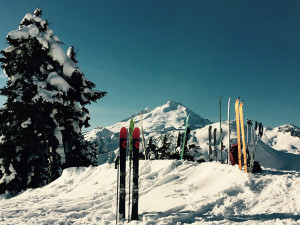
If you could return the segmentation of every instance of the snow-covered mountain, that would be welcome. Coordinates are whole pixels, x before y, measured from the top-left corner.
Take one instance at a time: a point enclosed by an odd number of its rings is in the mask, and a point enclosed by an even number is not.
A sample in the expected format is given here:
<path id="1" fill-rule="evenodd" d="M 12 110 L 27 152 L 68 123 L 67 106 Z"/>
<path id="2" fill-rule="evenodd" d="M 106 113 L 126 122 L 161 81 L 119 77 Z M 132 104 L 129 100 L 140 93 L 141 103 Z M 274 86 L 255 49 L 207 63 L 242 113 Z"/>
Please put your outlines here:
<path id="1" fill-rule="evenodd" d="M 296 154 L 300 154 L 300 130 L 297 126 L 290 124 L 286 124 L 288 125 L 283 125 L 278 127 L 272 128 L 266 128 L 264 131 L 264 135 L 262 139 L 266 144 L 273 148 L 277 150 Z"/>
<path id="2" fill-rule="evenodd" d="M 179 132 L 184 133 L 185 123 L 188 114 L 190 114 L 189 121 L 190 126 L 191 130 L 199 129 L 211 123 L 209 120 L 203 118 L 195 113 L 190 109 L 186 107 L 180 103 L 172 101 L 168 101 L 167 103 L 152 110 L 148 108 L 142 110 L 143 114 L 143 127 L 146 144 L 149 137 L 153 137 L 159 140 L 162 135 L 168 133 L 173 140 L 173 144 L 175 143 Z M 134 121 L 136 126 L 140 127 L 140 122 L 141 120 L 140 113 L 136 113 L 130 117 L 109 127 L 100 127 L 86 133 L 85 137 L 87 140 L 94 141 L 98 142 L 99 146 L 98 149 L 98 153 L 102 154 L 99 158 L 99 162 L 100 164 L 105 161 L 105 153 L 110 152 L 118 148 L 118 144 L 119 132 L 122 127 L 129 127 L 131 117 Z M 113 160 L 114 155 L 110 155 L 112 160 Z"/>
<path id="3" fill-rule="evenodd" d="M 208 127 L 212 126 L 213 129 L 217 128 L 217 146 L 220 150 L 219 131 L 220 123 L 212 123 L 208 120 L 194 113 L 192 110 L 177 102 L 170 101 L 152 110 L 147 107 L 143 112 L 143 125 L 146 144 L 150 137 L 154 137 L 157 140 L 161 140 L 162 135 L 168 133 L 169 138 L 173 140 L 172 148 L 175 148 L 177 137 L 179 132 L 183 133 L 187 115 L 190 114 L 189 126 L 191 129 L 188 145 L 196 145 L 200 147 L 205 158 L 208 159 Z M 284 125 L 276 128 L 265 128 L 263 137 L 258 143 L 258 148 L 256 156 L 256 160 L 260 161 L 261 165 L 265 167 L 278 169 L 293 170 L 300 169 L 300 143 L 299 130 L 296 126 L 290 125 Z M 118 147 L 119 132 L 122 127 L 129 127 L 131 117 L 139 128 L 140 126 L 140 112 L 126 119 L 108 127 L 102 127 L 94 129 L 86 134 L 85 138 L 92 141 L 96 141 L 100 144 L 98 149 L 99 157 L 99 164 L 106 162 L 112 162 L 115 157 Z M 228 121 L 222 123 L 223 135 L 223 143 L 227 150 L 229 143 L 229 126 Z M 230 130 L 231 144 L 236 143 L 236 126 L 235 121 L 230 121 Z M 226 152 L 223 152 L 223 160 L 226 156 Z"/>

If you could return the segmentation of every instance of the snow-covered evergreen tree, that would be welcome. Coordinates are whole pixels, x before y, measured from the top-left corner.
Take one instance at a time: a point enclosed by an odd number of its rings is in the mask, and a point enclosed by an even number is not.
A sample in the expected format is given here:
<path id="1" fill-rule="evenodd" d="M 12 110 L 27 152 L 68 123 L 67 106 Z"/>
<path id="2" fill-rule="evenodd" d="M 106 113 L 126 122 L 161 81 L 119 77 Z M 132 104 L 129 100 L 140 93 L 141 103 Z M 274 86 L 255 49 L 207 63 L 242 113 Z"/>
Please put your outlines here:
<path id="1" fill-rule="evenodd" d="M 57 178 L 61 173 L 62 169 L 71 166 L 87 166 L 96 162 L 95 146 L 84 139 L 80 129 L 88 126 L 90 117 L 86 105 L 105 96 L 106 92 L 94 91 L 95 84 L 88 80 L 78 66 L 73 48 L 68 50 L 68 56 L 62 48 L 59 40 L 48 26 L 48 22 L 41 18 L 42 12 L 39 8 L 32 14 L 26 14 L 19 26 L 18 30 L 12 31 L 6 36 L 9 47 L 0 52 L 4 57 L 0 58 L 1 66 L 8 79 L 7 85 L 0 90 L 0 94 L 6 96 L 7 100 L 0 112 L 0 193 L 7 191 L 11 193 L 16 193 L 28 187 L 39 187 Z"/>
<path id="2" fill-rule="evenodd" d="M 147 155 L 148 153 L 147 158 L 148 158 L 152 160 L 157 159 L 158 157 L 157 147 L 154 143 L 153 137 L 150 137 L 146 148 Z"/>
<path id="3" fill-rule="evenodd" d="M 168 159 L 170 154 L 170 148 L 171 144 L 169 139 L 167 133 L 164 136 L 163 134 L 161 146 L 159 147 L 157 151 L 158 151 L 158 155 L 159 159 Z"/>

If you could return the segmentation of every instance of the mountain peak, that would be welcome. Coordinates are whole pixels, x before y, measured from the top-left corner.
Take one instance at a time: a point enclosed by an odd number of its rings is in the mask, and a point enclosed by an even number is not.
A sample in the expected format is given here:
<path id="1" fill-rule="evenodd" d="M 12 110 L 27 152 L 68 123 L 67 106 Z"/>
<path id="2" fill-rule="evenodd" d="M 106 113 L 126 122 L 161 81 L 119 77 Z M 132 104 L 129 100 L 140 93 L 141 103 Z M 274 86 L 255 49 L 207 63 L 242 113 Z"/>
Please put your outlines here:
<path id="1" fill-rule="evenodd" d="M 286 125 L 282 125 L 278 127 L 278 131 L 281 132 L 285 133 L 289 133 L 292 135 L 290 136 L 296 137 L 300 137 L 300 128 L 299 128 L 296 126 L 292 124 L 284 124 Z"/>
<path id="2" fill-rule="evenodd" d="M 188 108 L 186 107 L 182 104 L 178 102 L 172 101 L 168 101 L 167 103 L 163 105 L 156 108 L 157 109 L 161 109 L 163 113 L 164 112 L 168 112 L 171 111 L 176 110 L 181 107 Z"/>

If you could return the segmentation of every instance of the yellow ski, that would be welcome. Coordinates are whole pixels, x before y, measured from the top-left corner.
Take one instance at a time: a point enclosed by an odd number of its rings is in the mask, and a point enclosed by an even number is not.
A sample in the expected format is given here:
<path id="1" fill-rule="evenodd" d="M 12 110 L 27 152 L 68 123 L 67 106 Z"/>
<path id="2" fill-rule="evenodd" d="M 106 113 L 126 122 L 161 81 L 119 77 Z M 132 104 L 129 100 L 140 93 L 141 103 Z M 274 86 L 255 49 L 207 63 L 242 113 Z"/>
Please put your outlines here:
<path id="1" fill-rule="evenodd" d="M 247 174 L 247 157 L 246 150 L 245 133 L 244 129 L 243 114 L 243 101 L 241 101 L 240 104 L 239 108 L 240 120 L 241 127 L 242 139 L 243 148 L 244 162 L 244 169 Z"/>
<path id="2" fill-rule="evenodd" d="M 239 113 L 239 98 L 238 98 L 235 103 L 236 120 L 237 135 L 238 147 L 238 153 L 239 167 L 240 171 L 242 169 L 241 160 L 241 145 L 240 134 L 240 130 Z"/>

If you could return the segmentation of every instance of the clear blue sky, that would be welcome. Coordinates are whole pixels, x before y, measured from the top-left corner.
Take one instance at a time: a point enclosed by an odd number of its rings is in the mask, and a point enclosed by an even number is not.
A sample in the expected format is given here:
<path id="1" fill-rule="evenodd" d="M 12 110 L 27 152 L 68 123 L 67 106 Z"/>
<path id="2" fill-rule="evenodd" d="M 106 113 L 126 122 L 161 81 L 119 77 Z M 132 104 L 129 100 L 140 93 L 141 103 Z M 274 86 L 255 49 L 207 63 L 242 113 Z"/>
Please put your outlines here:
<path id="1" fill-rule="evenodd" d="M 105 1 L 95 0 L 82 1 L 34 0 L 28 1 L 20 0 L 0 1 L 0 49 L 7 47 L 5 38 L 8 32 L 15 29 L 26 13 L 32 13 L 37 6 L 43 10 L 43 19 L 50 21 L 50 27 L 65 45 L 65 49 L 72 45 L 79 49 L 78 56 L 79 66 L 88 78 L 95 83 L 98 90 L 107 91 L 108 95 L 96 103 L 89 106 L 92 118 L 91 123 L 92 127 L 111 125 L 147 107 L 153 108 L 163 104 L 170 100 L 181 102 L 198 114 L 214 122 L 218 121 L 219 97 L 223 93 L 222 117 L 227 119 L 227 102 L 230 95 L 233 103 L 238 96 L 245 100 L 244 109 L 245 117 L 263 122 L 265 126 L 276 126 L 291 122 L 300 127 L 300 0 L 294 0 L 237 0 L 233 1 L 213 0 L 154 0 L 150 1 L 132 0 Z M 3 77 L 0 81 L 2 87 L 6 81 Z M 234 108 L 232 103 L 232 119 L 234 116 Z M 5 101 L 1 97 L 0 104 Z"/>

